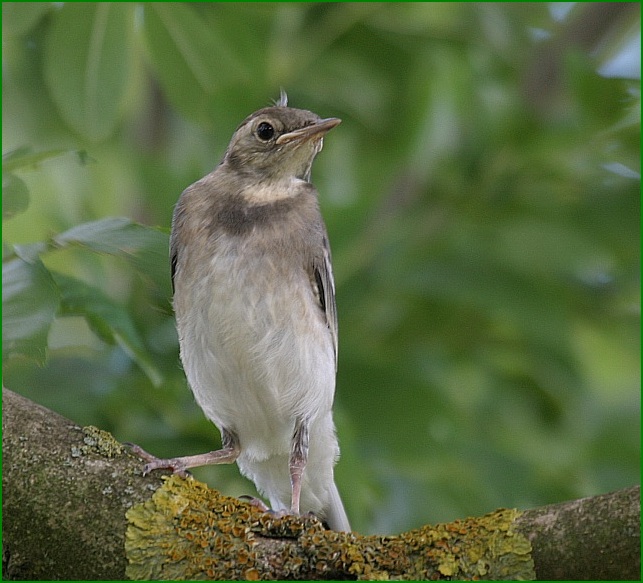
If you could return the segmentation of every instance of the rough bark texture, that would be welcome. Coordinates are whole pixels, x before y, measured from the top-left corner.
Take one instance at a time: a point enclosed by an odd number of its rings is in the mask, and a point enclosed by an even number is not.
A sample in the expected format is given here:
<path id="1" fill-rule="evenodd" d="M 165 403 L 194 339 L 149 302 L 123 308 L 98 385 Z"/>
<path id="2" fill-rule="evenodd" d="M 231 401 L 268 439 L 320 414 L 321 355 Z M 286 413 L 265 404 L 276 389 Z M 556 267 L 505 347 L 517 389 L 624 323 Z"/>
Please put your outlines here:
<path id="1" fill-rule="evenodd" d="M 123 579 L 127 561 L 123 551 L 126 526 L 125 513 L 130 506 L 146 501 L 161 484 L 159 477 L 142 478 L 139 463 L 125 452 L 123 447 L 106 433 L 93 428 L 82 428 L 53 412 L 3 388 L 3 522 L 3 578 L 18 580 L 76 579 L 80 580 Z"/>
<path id="2" fill-rule="evenodd" d="M 525 511 L 516 521 L 516 528 L 531 541 L 538 580 L 640 580 L 641 575 L 640 554 L 641 545 L 640 500 L 640 487 L 633 487 L 613 493 Z"/>
<path id="3" fill-rule="evenodd" d="M 191 578 L 295 578 L 318 579 L 430 578 L 450 579 L 476 576 L 481 579 L 526 578 L 533 557 L 537 579 L 583 579 L 640 580 L 640 489 L 636 487 L 610 494 L 527 511 L 500 511 L 483 517 L 420 529 L 397 536 L 366 537 L 325 531 L 314 518 L 271 517 L 244 503 L 220 495 L 195 481 L 165 480 L 157 474 L 142 478 L 142 463 L 105 432 L 92 427 L 83 428 L 3 388 L 3 578 L 17 580 L 110 580 L 132 577 L 180 578 L 182 572 Z M 528 539 L 534 547 L 530 557 Z M 195 570 L 186 574 L 184 566 Z"/>

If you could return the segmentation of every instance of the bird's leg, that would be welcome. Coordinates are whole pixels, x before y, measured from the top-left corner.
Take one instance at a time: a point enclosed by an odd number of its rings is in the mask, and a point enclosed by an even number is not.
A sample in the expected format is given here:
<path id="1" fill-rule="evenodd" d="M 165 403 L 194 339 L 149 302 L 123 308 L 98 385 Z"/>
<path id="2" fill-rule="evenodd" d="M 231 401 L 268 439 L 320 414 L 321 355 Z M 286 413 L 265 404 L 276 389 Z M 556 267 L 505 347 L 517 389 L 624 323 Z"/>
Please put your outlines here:
<path id="1" fill-rule="evenodd" d="M 170 469 L 174 473 L 184 477 L 188 475 L 187 469 L 201 466 L 215 464 L 225 464 L 235 462 L 240 452 L 240 448 L 238 439 L 234 433 L 225 429 L 221 431 L 222 439 L 222 449 L 213 451 L 207 453 L 181 457 L 163 459 L 155 457 L 144 450 L 139 446 L 132 444 L 128 444 L 133 452 L 147 462 L 143 470 L 143 475 L 146 475 L 152 471 L 159 469 Z"/>
<path id="2" fill-rule="evenodd" d="M 289 467 L 291 482 L 292 493 L 291 502 L 291 514 L 299 515 L 300 506 L 301 484 L 302 476 L 308 459 L 309 439 L 308 420 L 300 420 L 295 427 L 289 461 Z"/>

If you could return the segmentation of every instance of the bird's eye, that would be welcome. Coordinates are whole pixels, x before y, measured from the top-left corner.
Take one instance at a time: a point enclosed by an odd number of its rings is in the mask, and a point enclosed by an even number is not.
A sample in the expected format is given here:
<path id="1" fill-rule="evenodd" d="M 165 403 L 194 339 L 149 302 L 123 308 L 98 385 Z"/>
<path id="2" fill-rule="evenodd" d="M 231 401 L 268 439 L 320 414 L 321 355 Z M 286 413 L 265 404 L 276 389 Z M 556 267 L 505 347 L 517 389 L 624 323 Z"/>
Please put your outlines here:
<path id="1" fill-rule="evenodd" d="M 259 139 L 263 141 L 267 141 L 271 139 L 274 135 L 275 131 L 272 125 L 266 122 L 261 122 L 257 128 L 256 133 Z"/>

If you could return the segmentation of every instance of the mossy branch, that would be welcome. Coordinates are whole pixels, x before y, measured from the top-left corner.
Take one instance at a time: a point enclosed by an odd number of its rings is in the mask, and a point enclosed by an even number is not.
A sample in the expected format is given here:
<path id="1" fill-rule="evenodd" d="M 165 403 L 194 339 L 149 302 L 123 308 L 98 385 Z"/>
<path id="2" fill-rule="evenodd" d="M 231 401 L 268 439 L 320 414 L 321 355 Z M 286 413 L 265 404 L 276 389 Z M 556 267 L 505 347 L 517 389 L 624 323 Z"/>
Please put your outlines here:
<path id="1" fill-rule="evenodd" d="M 601 579 L 624 580 L 640 578 L 640 487 L 529 511 L 499 510 L 484 517 L 425 527 L 396 536 L 366 536 L 328 531 L 313 517 L 274 517 L 241 501 L 226 497 L 196 481 L 141 475 L 141 462 L 105 432 L 91 427 L 81 428 L 62 417 L 3 388 L 3 578 L 16 580 L 74 579 L 97 580 L 133 578 L 144 579 L 486 579 Z"/>

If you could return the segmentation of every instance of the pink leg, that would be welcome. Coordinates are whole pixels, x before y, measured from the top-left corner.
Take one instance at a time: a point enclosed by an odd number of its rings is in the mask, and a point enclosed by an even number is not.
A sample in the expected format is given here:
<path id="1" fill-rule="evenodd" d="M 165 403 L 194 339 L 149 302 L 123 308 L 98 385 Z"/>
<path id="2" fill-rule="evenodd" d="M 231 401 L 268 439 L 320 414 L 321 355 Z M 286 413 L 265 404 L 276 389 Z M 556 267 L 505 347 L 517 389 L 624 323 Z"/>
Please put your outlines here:
<path id="1" fill-rule="evenodd" d="M 308 456 L 308 441 L 309 435 L 307 421 L 302 421 L 297 425 L 293 436 L 292 447 L 289 462 L 289 468 L 290 472 L 292 493 L 291 498 L 291 508 L 290 510 L 292 514 L 299 515 L 300 511 L 301 482 Z"/>
<path id="2" fill-rule="evenodd" d="M 216 464 L 225 464 L 235 462 L 240 452 L 240 448 L 236 436 L 230 432 L 224 430 L 222 433 L 223 448 L 203 454 L 163 459 L 155 457 L 144 450 L 139 446 L 130 443 L 131 451 L 147 462 L 143 470 L 143 475 L 146 475 L 152 471 L 159 469 L 170 469 L 174 473 L 184 477 L 188 475 L 187 470 L 191 468 L 207 465 Z"/>

